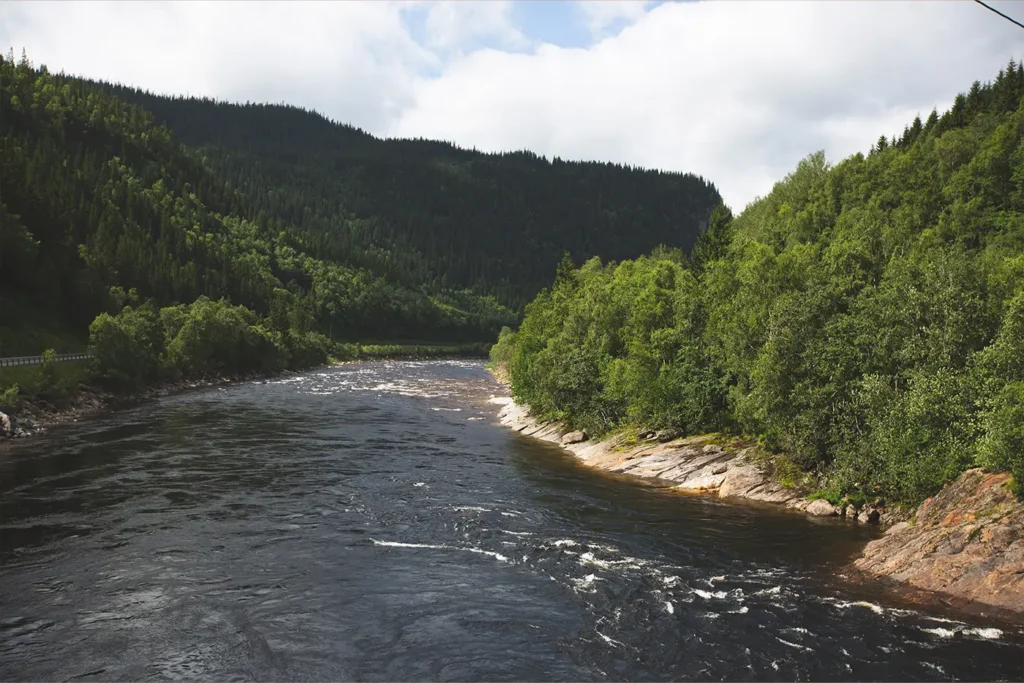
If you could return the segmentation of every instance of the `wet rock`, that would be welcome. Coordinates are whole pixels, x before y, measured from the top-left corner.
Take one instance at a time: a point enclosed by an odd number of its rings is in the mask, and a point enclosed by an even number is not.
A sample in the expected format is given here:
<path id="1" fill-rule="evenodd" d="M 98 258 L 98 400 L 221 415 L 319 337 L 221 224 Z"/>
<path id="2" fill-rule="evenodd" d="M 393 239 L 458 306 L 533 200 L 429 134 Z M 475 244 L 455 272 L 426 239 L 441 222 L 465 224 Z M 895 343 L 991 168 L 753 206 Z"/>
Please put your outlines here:
<path id="1" fill-rule="evenodd" d="M 11 437 L 13 434 L 13 427 L 11 419 L 6 413 L 0 412 L 0 436 Z"/>
<path id="2" fill-rule="evenodd" d="M 880 517 L 880 511 L 872 506 L 864 506 L 857 517 L 857 522 L 868 524 L 875 524 L 879 523 Z"/>
<path id="3" fill-rule="evenodd" d="M 818 499 L 813 501 L 806 507 L 805 512 L 814 516 L 835 516 L 837 513 L 836 508 L 829 501 L 822 499 Z"/>
<path id="4" fill-rule="evenodd" d="M 587 439 L 587 434 L 583 431 L 580 430 L 566 433 L 561 439 L 562 444 L 573 444 L 582 442 Z"/>

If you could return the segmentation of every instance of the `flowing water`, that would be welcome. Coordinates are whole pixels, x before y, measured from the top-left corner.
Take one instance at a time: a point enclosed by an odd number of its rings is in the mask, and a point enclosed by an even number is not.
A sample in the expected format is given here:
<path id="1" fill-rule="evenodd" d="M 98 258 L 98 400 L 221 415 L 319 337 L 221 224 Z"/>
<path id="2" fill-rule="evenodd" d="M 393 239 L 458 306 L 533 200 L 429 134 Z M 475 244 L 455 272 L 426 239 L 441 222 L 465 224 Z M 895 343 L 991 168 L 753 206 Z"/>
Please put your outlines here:
<path id="1" fill-rule="evenodd" d="M 28 680 L 214 679 L 219 680 L 574 680 L 607 679 L 853 680 L 1016 679 L 1024 678 L 1024 634 L 1017 628 L 910 608 L 872 587 L 844 583 L 837 573 L 873 531 L 754 506 L 680 495 L 647 483 L 588 470 L 563 451 L 499 427 L 492 397 L 502 392 L 477 361 L 357 363 L 277 380 L 187 392 L 69 425 L 0 456 L 0 678 Z"/>

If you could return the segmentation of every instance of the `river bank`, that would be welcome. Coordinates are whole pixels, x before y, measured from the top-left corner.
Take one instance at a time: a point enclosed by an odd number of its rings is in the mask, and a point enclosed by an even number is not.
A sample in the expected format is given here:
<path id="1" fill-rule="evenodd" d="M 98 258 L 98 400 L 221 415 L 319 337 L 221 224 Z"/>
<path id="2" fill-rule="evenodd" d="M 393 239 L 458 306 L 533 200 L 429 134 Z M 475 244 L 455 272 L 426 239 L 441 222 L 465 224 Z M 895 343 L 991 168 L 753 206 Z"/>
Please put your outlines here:
<path id="1" fill-rule="evenodd" d="M 798 486 L 785 486 L 771 475 L 766 459 L 755 444 L 718 435 L 675 437 L 671 433 L 619 434 L 598 441 L 556 422 L 538 420 L 508 396 L 492 399 L 502 405 L 498 418 L 501 424 L 522 434 L 553 443 L 571 452 L 585 464 L 603 470 L 670 482 L 678 492 L 740 498 L 779 506 L 816 517 L 838 517 L 857 524 L 877 524 L 885 533 L 865 546 L 848 569 L 851 575 L 867 580 L 879 580 L 905 595 L 914 592 L 919 599 L 932 599 L 955 608 L 1024 622 L 1024 505 L 1009 491 L 1009 474 L 990 474 L 976 468 L 968 471 L 914 511 L 886 509 L 881 500 L 860 507 L 836 506 L 822 499 L 811 500 Z"/>
<path id="2" fill-rule="evenodd" d="M 57 402 L 33 398 L 22 399 L 17 409 L 4 411 L 0 406 L 0 447 L 46 431 L 51 428 L 116 407 L 187 390 L 295 374 L 316 368 L 307 368 L 302 370 L 287 370 L 268 372 L 250 372 L 224 376 L 166 382 L 132 391 L 111 391 L 92 384 L 83 383 L 70 394 Z M 355 343 L 342 346 L 346 354 L 341 359 L 333 358 L 324 367 L 367 360 L 419 360 L 456 357 L 485 357 L 487 345 L 470 343 L 405 343 L 399 344 L 377 343 L 373 344 Z"/>
<path id="3" fill-rule="evenodd" d="M 167 382 L 135 391 L 123 392 L 110 391 L 91 385 L 82 385 L 69 397 L 58 403 L 40 400 L 25 399 L 16 411 L 0 412 L 0 449 L 24 442 L 25 438 L 44 433 L 50 429 L 65 423 L 74 422 L 111 409 L 188 390 L 297 374 L 301 371 L 286 370 L 272 373 L 244 373 L 239 375 Z"/>

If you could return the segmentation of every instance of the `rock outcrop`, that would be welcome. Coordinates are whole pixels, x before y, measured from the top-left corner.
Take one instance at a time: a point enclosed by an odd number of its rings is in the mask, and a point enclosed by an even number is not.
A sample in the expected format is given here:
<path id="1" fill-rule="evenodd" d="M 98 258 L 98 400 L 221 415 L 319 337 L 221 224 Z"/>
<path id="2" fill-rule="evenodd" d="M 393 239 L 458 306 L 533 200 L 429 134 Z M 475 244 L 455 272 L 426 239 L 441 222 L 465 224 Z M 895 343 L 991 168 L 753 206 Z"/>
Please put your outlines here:
<path id="1" fill-rule="evenodd" d="M 711 493 L 723 497 L 738 497 L 786 505 L 802 510 L 807 502 L 799 489 L 782 487 L 765 474 L 752 460 L 757 447 L 744 443 L 725 445 L 716 443 L 713 435 L 679 438 L 678 433 L 665 431 L 636 434 L 637 441 L 627 441 L 626 435 L 618 435 L 602 441 L 590 441 L 583 432 L 571 431 L 558 423 L 537 421 L 526 410 L 509 399 L 495 399 L 504 405 L 499 415 L 501 423 L 526 435 L 560 445 L 576 455 L 587 465 L 614 472 L 671 482 L 679 491 Z"/>
<path id="2" fill-rule="evenodd" d="M 976 468 L 965 472 L 955 481 L 920 506 L 914 519 L 891 526 L 883 537 L 869 543 L 854 564 L 855 568 L 877 577 L 884 577 L 922 589 L 947 594 L 967 601 L 1024 613 L 1024 506 L 1008 488 L 1009 475 L 988 473 Z"/>

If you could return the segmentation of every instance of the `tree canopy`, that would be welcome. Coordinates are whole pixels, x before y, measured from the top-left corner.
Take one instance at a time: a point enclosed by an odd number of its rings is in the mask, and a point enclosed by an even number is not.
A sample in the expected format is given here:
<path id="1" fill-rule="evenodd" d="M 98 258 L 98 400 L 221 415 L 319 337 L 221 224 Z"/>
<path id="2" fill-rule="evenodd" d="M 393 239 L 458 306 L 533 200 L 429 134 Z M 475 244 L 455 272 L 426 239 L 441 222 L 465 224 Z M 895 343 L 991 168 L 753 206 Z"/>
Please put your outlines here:
<path id="1" fill-rule="evenodd" d="M 39 353 L 40 330 L 62 332 L 81 341 L 98 313 L 119 313 L 129 290 L 158 309 L 205 298 L 244 307 L 276 329 L 319 333 L 336 340 L 401 339 L 457 341 L 492 339 L 504 325 L 516 324 L 523 303 L 541 289 L 543 273 L 568 249 L 579 259 L 594 253 L 613 259 L 634 256 L 661 243 L 683 247 L 695 238 L 718 194 L 703 178 L 596 164 L 551 163 L 528 153 L 485 155 L 425 140 L 380 140 L 297 108 L 272 105 L 235 105 L 185 98 L 163 98 L 118 86 L 57 74 L 10 55 L 0 59 L 0 173 L 3 180 L 0 222 L 0 354 Z"/>
<path id="2" fill-rule="evenodd" d="M 878 494 L 915 504 L 972 465 L 1011 471 L 1017 483 L 1024 482 L 1024 97 L 1024 67 L 1012 61 L 992 83 L 975 83 L 946 113 L 916 120 L 890 142 L 883 136 L 868 155 L 856 154 L 833 166 L 819 152 L 804 159 L 794 171 L 734 219 L 721 208 L 687 260 L 658 255 L 604 264 L 596 257 L 577 269 L 560 269 L 555 283 L 529 304 L 519 330 L 502 336 L 493 357 L 506 360 L 514 395 L 542 414 L 600 434 L 626 425 L 673 426 L 690 433 L 726 430 L 754 436 L 822 479 L 827 496 Z"/>

